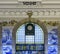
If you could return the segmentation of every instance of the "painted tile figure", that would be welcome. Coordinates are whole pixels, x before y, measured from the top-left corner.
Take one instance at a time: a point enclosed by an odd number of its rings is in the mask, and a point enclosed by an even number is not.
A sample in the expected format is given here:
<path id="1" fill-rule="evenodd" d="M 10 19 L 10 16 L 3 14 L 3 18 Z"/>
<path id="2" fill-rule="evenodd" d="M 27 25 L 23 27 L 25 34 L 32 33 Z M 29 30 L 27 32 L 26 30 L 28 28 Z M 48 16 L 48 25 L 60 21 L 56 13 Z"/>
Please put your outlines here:
<path id="1" fill-rule="evenodd" d="M 12 33 L 9 28 L 3 28 L 2 33 L 2 48 L 3 54 L 12 54 Z"/>
<path id="2" fill-rule="evenodd" d="M 54 30 L 53 28 L 50 32 L 49 30 L 48 37 L 48 54 L 58 54 L 58 35 L 57 37 L 58 33 L 58 32 L 56 28 Z"/>

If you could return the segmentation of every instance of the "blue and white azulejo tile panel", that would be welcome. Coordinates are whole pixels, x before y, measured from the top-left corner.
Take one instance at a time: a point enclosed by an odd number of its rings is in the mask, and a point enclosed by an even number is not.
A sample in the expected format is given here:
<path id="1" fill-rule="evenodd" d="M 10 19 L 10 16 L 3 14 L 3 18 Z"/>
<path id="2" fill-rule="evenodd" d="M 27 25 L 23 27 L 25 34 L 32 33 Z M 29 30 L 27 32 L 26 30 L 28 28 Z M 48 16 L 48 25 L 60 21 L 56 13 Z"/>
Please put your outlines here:
<path id="1" fill-rule="evenodd" d="M 58 54 L 58 46 L 56 45 L 50 45 L 52 46 L 48 46 L 48 54 Z"/>
<path id="2" fill-rule="evenodd" d="M 12 33 L 10 29 L 9 28 L 5 28 L 3 29 L 2 30 L 2 44 L 4 44 L 11 45 L 12 43 Z"/>
<path id="3" fill-rule="evenodd" d="M 48 54 L 58 54 L 58 29 L 56 28 L 51 28 L 50 32 L 49 30 L 48 33 Z"/>
<path id="4" fill-rule="evenodd" d="M 2 53 L 5 54 L 12 54 L 12 31 L 10 27 L 3 27 L 2 30 Z"/>
<path id="5" fill-rule="evenodd" d="M 48 32 L 48 44 L 50 44 L 57 45 L 58 43 L 58 32 L 56 28 L 52 29 L 52 30 Z"/>
<path id="6" fill-rule="evenodd" d="M 4 45 L 2 46 L 3 54 L 12 54 L 12 46 L 10 45 Z"/>

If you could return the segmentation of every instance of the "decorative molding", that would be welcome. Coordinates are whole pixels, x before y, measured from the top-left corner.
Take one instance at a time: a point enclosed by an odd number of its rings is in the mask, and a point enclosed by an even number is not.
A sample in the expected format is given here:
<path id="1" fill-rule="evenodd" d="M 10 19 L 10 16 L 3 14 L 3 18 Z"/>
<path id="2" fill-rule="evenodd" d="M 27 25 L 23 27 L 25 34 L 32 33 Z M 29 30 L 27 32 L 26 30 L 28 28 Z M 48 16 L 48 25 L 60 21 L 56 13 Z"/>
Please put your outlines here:
<path id="1" fill-rule="evenodd" d="M 3 0 L 3 1 L 0 0 L 0 5 L 1 4 L 17 4 L 25 2 L 40 2 L 42 5 L 47 4 L 53 4 L 51 5 L 55 4 L 59 4 L 60 6 L 60 1 L 58 0 L 9 0 L 11 1 L 7 0 Z"/>
<path id="2" fill-rule="evenodd" d="M 37 19 L 31 18 L 31 22 L 37 24 L 43 29 L 44 33 L 44 37 L 45 41 L 44 39 L 45 44 L 44 47 L 45 45 L 45 49 L 44 53 L 47 54 L 47 51 L 48 47 L 46 47 L 48 43 L 48 34 L 47 29 L 44 23 L 40 21 Z M 12 35 L 13 35 L 13 40 L 16 40 L 16 32 L 17 30 L 21 25 L 29 22 L 29 18 L 25 18 L 27 19 L 24 19 L 18 22 L 14 27 Z M 13 47 L 15 50 L 15 46 L 14 44 Z M 14 41 L 14 43 L 15 45 L 16 41 Z M 14 52 L 15 52 L 16 51 L 14 51 Z"/>
<path id="3" fill-rule="evenodd" d="M 27 1 L 29 0 L 26 1 L 26 0 L 25 1 L 21 0 L 22 1 L 18 0 L 16 1 L 0 1 L 0 8 L 4 8 L 2 9 L 7 8 L 5 9 L 10 8 L 60 8 L 60 1 L 51 1 L 53 0 L 49 1 L 39 0 L 32 1 L 34 0 Z M 24 4 L 23 5 L 23 3 L 24 3 Z"/>
<path id="4" fill-rule="evenodd" d="M 44 10 L 39 9 L 37 10 L 32 10 L 33 13 L 32 17 L 33 16 L 44 16 L 44 17 L 48 16 L 51 17 L 49 16 L 53 17 L 52 16 L 56 17 L 60 17 L 60 10 L 56 10 L 50 9 L 52 10 L 47 9 L 49 10 L 43 9 Z M 31 11 L 31 10 L 27 9 L 27 11 L 25 10 L 21 11 L 23 10 L 18 10 L 17 12 L 17 8 L 15 11 L 11 10 L 7 10 L 7 11 L 4 10 L 0 11 L 0 17 L 11 16 L 27 16 L 27 13 L 25 12 Z"/>
<path id="5" fill-rule="evenodd" d="M 41 20 L 47 20 L 51 21 L 49 20 L 56 21 L 60 21 L 60 9 L 47 9 L 49 8 L 45 9 L 41 8 L 43 9 L 25 9 L 21 8 L 23 9 L 0 9 L 0 22 L 3 21 L 9 21 L 15 19 L 19 21 L 20 20 L 26 18 L 28 18 L 27 12 L 30 11 L 34 12 L 32 13 L 34 14 L 30 17 L 35 18 L 39 18 Z"/>
<path id="6" fill-rule="evenodd" d="M 14 26 L 20 21 L 12 20 L 8 22 L 6 21 L 0 22 L 0 25 L 5 26 Z M 43 20 L 45 21 L 40 21 L 43 22 L 47 27 L 48 25 L 52 26 L 56 26 L 60 25 L 60 22 L 56 21 L 47 21 Z M 31 21 L 33 20 L 33 18 L 28 18 L 28 21 Z M 31 20 L 31 19 L 32 19 L 32 20 Z"/>
<path id="7" fill-rule="evenodd" d="M 41 4 L 53 4 L 51 5 L 56 4 L 54 5 L 58 4 L 59 6 L 60 2 L 60 1 L 56 0 L 46 0 L 41 2 L 43 3 Z"/>

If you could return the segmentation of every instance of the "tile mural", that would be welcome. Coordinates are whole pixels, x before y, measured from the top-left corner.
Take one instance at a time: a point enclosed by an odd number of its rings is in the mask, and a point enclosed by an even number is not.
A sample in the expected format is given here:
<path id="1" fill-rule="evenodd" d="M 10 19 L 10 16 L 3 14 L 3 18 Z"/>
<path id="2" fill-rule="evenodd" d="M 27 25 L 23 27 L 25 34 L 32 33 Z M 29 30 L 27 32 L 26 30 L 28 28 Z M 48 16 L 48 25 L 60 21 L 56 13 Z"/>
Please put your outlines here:
<path id="1" fill-rule="evenodd" d="M 6 27 L 5 26 L 2 30 L 2 53 L 5 54 L 12 54 L 12 32 L 10 28 Z"/>

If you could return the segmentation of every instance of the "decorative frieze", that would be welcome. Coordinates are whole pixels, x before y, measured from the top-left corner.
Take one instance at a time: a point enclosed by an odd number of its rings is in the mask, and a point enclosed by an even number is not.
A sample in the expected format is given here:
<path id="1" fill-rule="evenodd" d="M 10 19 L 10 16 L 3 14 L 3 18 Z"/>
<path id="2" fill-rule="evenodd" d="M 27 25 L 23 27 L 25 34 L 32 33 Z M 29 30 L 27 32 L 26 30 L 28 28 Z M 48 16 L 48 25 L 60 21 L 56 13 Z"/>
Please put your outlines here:
<path id="1" fill-rule="evenodd" d="M 38 9 L 40 10 L 34 11 L 32 9 L 33 15 L 34 16 L 45 16 L 43 17 L 47 16 L 51 16 L 52 18 L 52 16 L 56 17 L 59 16 L 60 18 L 60 11 L 58 11 L 52 10 L 54 11 L 50 10 L 48 10 L 44 11 L 46 10 L 42 10 Z M 30 11 L 28 10 L 26 11 L 0 11 L 0 17 L 6 16 L 23 16 L 21 17 L 26 16 L 27 16 L 26 12 Z M 3 15 L 4 16 L 2 16 L 2 15 Z"/>
<path id="2" fill-rule="evenodd" d="M 15 10 L 11 9 L 7 9 L 3 10 L 4 9 L 1 10 L 0 8 L 0 22 L 3 21 L 9 21 L 13 19 L 19 20 L 18 21 L 25 18 L 28 18 L 27 12 L 30 11 L 34 12 L 33 13 L 32 18 L 39 18 L 41 20 L 51 20 L 54 21 L 52 20 L 60 21 L 60 10 L 56 9 L 31 9 L 33 10 L 29 9 L 23 9 L 25 10 L 21 9 L 20 10 L 18 9 L 13 9 Z M 17 18 L 18 18 L 19 19 L 17 19 Z"/>
<path id="3" fill-rule="evenodd" d="M 8 22 L 6 21 L 0 22 L 0 25 L 5 26 L 14 26 L 15 25 L 20 21 L 12 20 Z M 60 22 L 56 21 L 42 21 L 44 24 L 52 26 L 56 26 L 60 25 Z M 33 19 L 32 18 L 32 20 L 33 20 Z"/>

